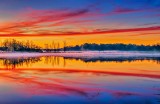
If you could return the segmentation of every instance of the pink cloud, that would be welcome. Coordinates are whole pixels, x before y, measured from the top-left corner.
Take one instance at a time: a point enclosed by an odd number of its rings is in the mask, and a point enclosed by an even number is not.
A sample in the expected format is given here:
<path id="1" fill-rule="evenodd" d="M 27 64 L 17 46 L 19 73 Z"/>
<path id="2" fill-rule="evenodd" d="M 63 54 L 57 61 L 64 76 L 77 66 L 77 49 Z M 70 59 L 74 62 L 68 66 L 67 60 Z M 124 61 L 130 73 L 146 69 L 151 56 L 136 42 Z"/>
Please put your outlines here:
<path id="1" fill-rule="evenodd" d="M 101 29 L 105 27 L 96 27 L 100 29 L 94 29 L 90 28 L 97 18 L 105 17 L 107 16 L 125 13 L 131 13 L 135 12 L 146 11 L 142 9 L 133 9 L 121 8 L 117 8 L 115 9 L 114 9 L 108 13 L 103 13 L 90 11 L 89 9 L 82 9 L 73 11 L 71 10 L 38 10 L 30 9 L 25 12 L 18 15 L 20 19 L 19 21 L 11 22 L 5 24 L 1 26 L 0 27 L 0 32 L 5 34 L 0 34 L 0 37 L 6 37 L 10 36 L 14 37 L 31 36 L 64 36 L 79 35 L 83 35 L 102 34 L 119 33 L 128 32 L 147 31 L 160 30 L 160 26 L 145 27 L 139 28 L 134 28 L 114 29 Z M 67 27 L 71 25 L 74 28 L 66 29 L 62 29 L 65 28 L 69 28 Z M 59 29 L 61 30 L 57 30 L 57 26 Z M 91 31 L 86 31 L 89 29 Z"/>
<path id="2" fill-rule="evenodd" d="M 151 26 L 153 27 L 149 27 L 135 28 L 119 29 L 108 29 L 104 30 L 106 29 L 101 30 L 101 29 L 94 30 L 90 32 L 72 32 L 68 31 L 70 32 L 65 31 L 54 33 L 56 31 L 51 32 L 53 31 L 44 31 L 40 32 L 37 34 L 27 34 L 23 33 L 25 34 L 21 33 L 23 34 L 20 33 L 16 33 L 11 35 L 12 34 L 1 34 L 1 37 L 10 36 L 16 37 L 27 36 L 67 36 L 82 35 L 97 35 L 95 34 L 101 35 L 105 34 L 118 33 L 133 32 L 145 32 L 150 31 L 148 32 L 153 31 L 155 31 L 160 30 L 160 26 Z"/>

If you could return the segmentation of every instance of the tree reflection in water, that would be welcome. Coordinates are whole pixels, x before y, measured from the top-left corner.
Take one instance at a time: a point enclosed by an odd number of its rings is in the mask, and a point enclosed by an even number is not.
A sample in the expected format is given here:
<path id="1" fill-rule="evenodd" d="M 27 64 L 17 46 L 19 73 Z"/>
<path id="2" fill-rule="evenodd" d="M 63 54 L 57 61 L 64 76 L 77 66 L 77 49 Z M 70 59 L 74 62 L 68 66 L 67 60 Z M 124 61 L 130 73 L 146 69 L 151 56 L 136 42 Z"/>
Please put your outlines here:
<path id="1" fill-rule="evenodd" d="M 98 57 L 94 58 L 75 58 L 67 57 L 64 59 L 70 59 L 81 60 L 87 63 L 88 62 L 98 62 L 96 61 L 103 62 L 117 62 L 121 63 L 122 62 L 126 62 L 127 60 L 127 62 L 142 61 L 146 60 L 156 62 L 158 64 L 160 64 L 160 57 L 116 57 L 118 58 L 112 57 L 114 58 L 110 57 L 106 58 L 101 57 L 97 58 Z"/>
<path id="2" fill-rule="evenodd" d="M 0 60 L 4 61 L 3 62 L 3 66 L 5 66 L 8 70 L 8 68 L 15 69 L 16 67 L 23 66 L 25 63 L 26 66 L 30 66 L 28 65 L 33 64 L 41 60 L 39 59 L 41 58 L 33 57 L 29 57 L 27 58 L 1 58 Z"/>
<path id="3" fill-rule="evenodd" d="M 8 69 L 14 69 L 21 66 L 24 67 L 22 66 L 27 66 L 27 67 L 38 62 L 41 62 L 47 65 L 50 64 L 52 64 L 53 68 L 56 65 L 64 64 L 63 65 L 64 68 L 66 65 L 66 61 L 69 60 L 75 60 L 79 61 L 78 60 L 82 61 L 86 63 L 93 62 L 91 63 L 98 62 L 113 62 L 120 63 L 124 62 L 128 61 L 126 62 L 142 61 L 146 60 L 156 62 L 158 64 L 160 64 L 160 57 L 119 57 L 115 58 L 114 56 L 114 58 L 110 57 L 106 58 L 101 57 L 97 58 L 98 57 L 94 58 L 79 58 L 65 57 L 49 56 L 45 56 L 41 57 L 26 57 L 10 58 L 0 58 L 0 61 L 2 61 L 1 65 Z"/>

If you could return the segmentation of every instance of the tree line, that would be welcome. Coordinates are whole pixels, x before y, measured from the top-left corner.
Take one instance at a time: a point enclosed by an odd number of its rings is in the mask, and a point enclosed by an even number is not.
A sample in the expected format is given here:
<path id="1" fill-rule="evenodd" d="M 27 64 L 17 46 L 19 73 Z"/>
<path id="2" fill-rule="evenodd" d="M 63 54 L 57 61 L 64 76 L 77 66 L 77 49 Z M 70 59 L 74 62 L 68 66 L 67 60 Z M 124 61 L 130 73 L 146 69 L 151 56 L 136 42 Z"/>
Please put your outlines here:
<path id="1" fill-rule="evenodd" d="M 15 52 L 13 51 L 27 52 L 25 51 L 30 52 L 41 52 L 42 51 L 40 47 L 35 45 L 35 43 L 34 45 L 32 41 L 27 41 L 26 43 L 18 41 L 14 39 L 11 40 L 5 40 L 1 45 L 0 50 L 3 51 L 8 51 Z"/>
<path id="2" fill-rule="evenodd" d="M 67 44 L 68 43 L 64 42 L 64 47 L 62 48 L 60 48 L 59 44 L 60 43 L 56 44 L 53 42 L 51 45 L 45 44 L 45 48 L 40 47 L 36 45 L 31 41 L 23 42 L 18 41 L 14 39 L 10 40 L 6 40 L 1 44 L 0 51 L 8 51 L 15 52 L 13 51 L 25 52 L 54 52 L 65 51 L 63 52 L 68 51 L 104 51 L 111 50 L 128 51 L 160 51 L 160 44 L 152 45 L 144 45 L 128 44 L 117 43 L 113 44 L 100 44 L 90 43 L 86 43 L 81 45 L 71 46 L 67 46 Z"/>
<path id="3" fill-rule="evenodd" d="M 91 51 L 101 51 L 112 50 L 127 51 L 160 51 L 160 44 L 152 45 L 143 45 L 127 44 L 118 43 L 114 44 L 98 44 L 92 43 L 94 44 L 88 43 L 86 43 L 82 45 L 78 45 L 71 47 L 65 47 L 65 50 L 68 51 L 88 51 L 86 50 Z"/>

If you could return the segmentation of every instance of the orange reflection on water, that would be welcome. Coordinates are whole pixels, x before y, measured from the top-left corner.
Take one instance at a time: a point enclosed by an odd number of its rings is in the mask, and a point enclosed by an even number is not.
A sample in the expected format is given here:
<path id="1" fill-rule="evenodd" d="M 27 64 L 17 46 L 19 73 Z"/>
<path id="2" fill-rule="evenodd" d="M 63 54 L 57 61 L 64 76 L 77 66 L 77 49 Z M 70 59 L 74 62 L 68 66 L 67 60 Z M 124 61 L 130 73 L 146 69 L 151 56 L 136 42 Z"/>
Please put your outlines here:
<path id="1" fill-rule="evenodd" d="M 86 100 L 97 99 L 101 100 L 107 96 L 110 96 L 116 99 L 126 99 L 126 97 L 135 96 L 140 98 L 148 96 L 151 98 L 157 99 L 160 86 L 159 82 L 160 76 L 159 63 L 154 60 L 147 60 L 117 61 L 87 61 L 80 59 L 74 59 L 59 57 L 39 57 L 37 58 L 11 59 L 0 59 L 0 89 L 1 95 L 5 95 L 6 99 L 10 94 L 11 96 L 18 95 L 27 97 L 40 96 L 48 96 L 59 97 L 63 99 L 67 96 L 80 98 L 82 97 L 86 99 Z"/>
<path id="2" fill-rule="evenodd" d="M 35 58 L 17 59 L 1 59 L 0 62 L 0 68 L 3 69 L 14 69 L 19 70 L 17 69 L 26 70 L 38 70 L 43 71 L 52 70 L 56 71 L 57 70 L 74 72 L 86 72 L 103 73 L 114 74 L 125 75 L 142 76 L 146 76 L 155 77 L 159 78 L 160 74 L 159 66 L 160 66 L 159 62 L 158 62 L 154 60 L 141 60 L 123 61 L 106 61 L 86 62 L 82 60 L 78 59 L 79 60 L 73 59 L 68 59 L 61 57 L 38 57 L 40 58 Z"/>

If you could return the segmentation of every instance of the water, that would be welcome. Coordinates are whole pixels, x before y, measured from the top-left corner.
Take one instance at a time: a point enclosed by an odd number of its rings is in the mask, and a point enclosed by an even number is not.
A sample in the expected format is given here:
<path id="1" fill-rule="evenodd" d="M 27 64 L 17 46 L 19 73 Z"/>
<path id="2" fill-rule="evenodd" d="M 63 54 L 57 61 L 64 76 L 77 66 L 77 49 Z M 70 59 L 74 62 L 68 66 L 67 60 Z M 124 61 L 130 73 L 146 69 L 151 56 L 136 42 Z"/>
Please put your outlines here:
<path id="1" fill-rule="evenodd" d="M 6 57 L 0 58 L 0 104 L 160 104 L 160 68 L 159 57 L 132 57 L 104 58 L 100 57 L 92 58 L 65 57 L 43 56 L 37 57 Z"/>

